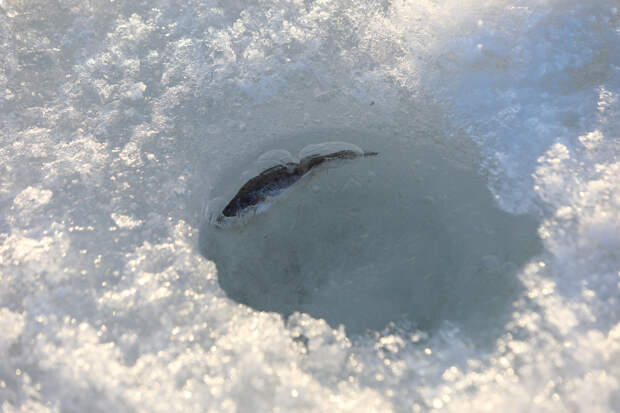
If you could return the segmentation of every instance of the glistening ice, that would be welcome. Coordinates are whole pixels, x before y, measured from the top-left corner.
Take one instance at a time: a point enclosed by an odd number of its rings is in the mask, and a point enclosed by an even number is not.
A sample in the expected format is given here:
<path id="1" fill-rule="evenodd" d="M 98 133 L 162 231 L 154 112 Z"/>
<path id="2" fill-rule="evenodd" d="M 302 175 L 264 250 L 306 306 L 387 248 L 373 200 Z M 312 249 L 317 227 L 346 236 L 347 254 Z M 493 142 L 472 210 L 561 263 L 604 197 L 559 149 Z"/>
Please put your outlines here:
<path id="1" fill-rule="evenodd" d="M 0 1 L 0 354 L 0 405 L 3 411 L 241 412 L 248 411 L 540 411 L 544 412 L 615 411 L 620 407 L 620 255 L 620 164 L 619 160 L 620 16 L 617 2 L 481 1 L 188 1 L 55 1 Z M 217 233 L 205 223 L 205 207 L 217 196 L 234 195 L 251 164 L 280 162 L 307 146 L 330 141 L 348 142 L 381 155 L 320 172 L 297 187 L 250 223 Z M 284 274 L 303 274 L 290 281 Z"/>

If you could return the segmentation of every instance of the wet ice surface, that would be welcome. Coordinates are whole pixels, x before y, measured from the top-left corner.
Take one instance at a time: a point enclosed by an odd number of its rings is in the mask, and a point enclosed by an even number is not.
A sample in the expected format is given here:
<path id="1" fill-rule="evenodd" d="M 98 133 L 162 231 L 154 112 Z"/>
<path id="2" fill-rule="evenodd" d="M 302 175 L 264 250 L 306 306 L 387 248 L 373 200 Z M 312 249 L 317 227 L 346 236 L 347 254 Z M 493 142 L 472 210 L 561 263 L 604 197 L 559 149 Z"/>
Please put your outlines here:
<path id="1" fill-rule="evenodd" d="M 295 185 L 283 200 L 272 205 L 262 214 L 224 228 L 210 220 L 201 227 L 200 248 L 203 254 L 218 265 L 218 282 L 230 298 L 259 310 L 275 311 L 287 318 L 297 310 L 325 320 L 335 329 L 342 324 L 347 334 L 353 336 L 369 331 L 381 331 L 391 323 L 431 332 L 450 322 L 460 327 L 480 345 L 491 342 L 510 315 L 512 304 L 523 290 L 515 272 L 540 251 L 535 219 L 525 216 L 515 216 L 499 210 L 475 166 L 459 163 L 457 156 L 443 154 L 427 145 L 383 142 L 379 156 L 351 161 L 327 171 L 320 171 Z M 363 147 L 374 145 L 382 139 L 359 130 L 339 133 Z M 330 131 L 289 137 L 291 141 L 309 141 Z M 414 136 L 425 131 L 409 131 Z"/>
<path id="2" fill-rule="evenodd" d="M 0 403 L 3 411 L 231 412 L 236 411 L 615 411 L 620 404 L 620 295 L 619 68 L 618 6 L 616 1 L 562 2 L 515 1 L 495 2 L 323 2 L 319 1 L 207 2 L 71 1 L 0 1 Z M 203 258 L 199 242 L 203 209 L 221 187 L 233 187 L 246 164 L 270 149 L 295 153 L 303 146 L 329 140 L 346 140 L 366 149 L 393 154 L 319 174 L 259 218 L 244 237 L 269 229 L 275 247 L 306 247 L 274 220 L 295 224 L 290 207 L 309 208 L 303 201 L 327 204 L 341 220 L 325 220 L 325 207 L 306 211 L 317 227 L 301 227 L 309 235 L 338 230 L 348 251 L 375 245 L 371 236 L 397 246 L 381 256 L 407 256 L 406 244 L 385 239 L 387 218 L 374 219 L 379 200 L 396 196 L 394 190 L 418 186 L 433 197 L 435 209 L 421 202 L 410 220 L 415 232 L 394 224 L 393 232 L 424 251 L 412 234 L 431 232 L 436 245 L 450 244 L 451 230 L 462 243 L 459 271 L 480 265 L 490 280 L 441 278 L 441 289 L 422 282 L 433 293 L 459 294 L 446 310 L 432 295 L 415 297 L 439 309 L 437 314 L 422 304 L 407 316 L 419 325 L 399 324 L 400 300 L 371 329 L 394 317 L 396 325 L 364 338 L 346 331 L 361 330 L 344 312 L 324 314 L 308 306 L 284 319 L 290 309 L 257 310 L 258 303 L 240 304 L 225 284 L 227 259 L 219 263 Z M 441 193 L 461 201 L 463 189 L 486 212 L 524 232 L 527 240 L 541 237 L 542 249 L 531 257 L 517 237 L 473 236 L 461 230 L 479 222 L 441 200 Z M 330 304 L 357 296 L 350 286 L 326 289 L 311 283 L 309 297 Z M 303 279 L 342 283 L 331 265 L 318 268 L 315 259 L 300 262 L 320 277 Z M 353 244 L 358 229 L 352 222 L 367 224 L 369 243 Z M 418 192 L 405 190 L 403 207 L 410 208 Z M 364 258 L 368 266 L 390 266 L 393 261 Z M 420 265 L 431 268 L 438 252 L 433 249 Z M 366 272 L 359 289 L 368 288 L 376 272 Z M 356 198 L 359 209 L 350 218 L 344 214 Z M 433 216 L 433 232 L 418 218 Z M 484 180 L 501 211 L 491 205 Z M 356 130 L 373 142 L 355 141 Z M 425 163 L 436 157 L 438 172 Z M 379 159 L 400 159 L 382 167 Z M 396 284 L 410 286 L 393 272 Z M 495 230 L 494 220 L 479 227 Z M 393 187 L 380 183 L 400 179 Z"/>

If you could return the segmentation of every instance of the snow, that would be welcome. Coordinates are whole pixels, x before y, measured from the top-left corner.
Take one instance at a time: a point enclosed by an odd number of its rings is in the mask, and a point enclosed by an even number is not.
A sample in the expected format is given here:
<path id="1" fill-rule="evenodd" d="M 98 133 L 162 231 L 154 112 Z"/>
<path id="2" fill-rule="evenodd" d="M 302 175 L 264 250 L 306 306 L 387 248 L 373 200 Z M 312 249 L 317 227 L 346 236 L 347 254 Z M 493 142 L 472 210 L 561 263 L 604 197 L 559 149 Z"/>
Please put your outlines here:
<path id="1" fill-rule="evenodd" d="M 0 405 L 3 412 L 160 411 L 238 412 L 251 411 L 407 411 L 606 412 L 620 409 L 620 50 L 620 18 L 616 1 L 357 1 L 167 1 L 0 1 Z M 216 233 L 204 226 L 206 204 L 234 187 L 252 162 L 287 158 L 306 146 L 341 140 L 380 155 L 317 174 L 256 221 L 237 229 Z M 268 280 L 277 280 L 296 250 L 299 267 L 319 275 L 303 279 L 310 289 L 302 306 L 291 302 L 290 286 L 276 283 L 258 295 L 250 282 L 231 289 L 230 265 L 244 265 Z M 409 279 L 402 276 L 411 265 L 398 260 L 416 251 L 418 269 L 436 270 L 436 277 Z M 212 260 L 209 245 L 223 246 Z M 342 257 L 340 269 L 329 264 Z"/>

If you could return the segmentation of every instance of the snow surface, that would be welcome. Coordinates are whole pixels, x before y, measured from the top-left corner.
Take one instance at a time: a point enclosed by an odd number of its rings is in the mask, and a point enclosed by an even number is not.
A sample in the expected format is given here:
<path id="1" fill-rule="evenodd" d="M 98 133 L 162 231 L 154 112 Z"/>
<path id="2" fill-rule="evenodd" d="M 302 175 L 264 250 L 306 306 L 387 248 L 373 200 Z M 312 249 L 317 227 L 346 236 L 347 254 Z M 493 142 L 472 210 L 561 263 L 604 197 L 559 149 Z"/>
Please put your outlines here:
<path id="1" fill-rule="evenodd" d="M 83 412 L 407 411 L 606 412 L 620 409 L 620 13 L 617 1 L 472 0 L 464 1 L 189 0 L 185 2 L 100 0 L 0 0 L 0 406 L 4 412 Z M 338 140 L 411 159 L 413 153 L 438 154 L 439 164 L 473 179 L 478 170 L 505 218 L 536 220 L 542 248 L 511 272 L 519 286 L 514 292 L 490 284 L 502 299 L 500 325 L 490 330 L 478 306 L 482 327 L 470 328 L 446 315 L 427 330 L 396 323 L 364 337 L 305 313 L 264 312 L 228 298 L 218 281 L 220 267 L 200 254 L 204 207 L 211 197 L 238 178 L 245 165 L 269 149 L 295 152 L 306 145 Z M 376 176 L 400 176 L 394 165 L 409 171 L 418 164 L 398 162 L 383 170 L 378 156 L 367 163 Z M 475 309 L 475 291 L 463 286 L 459 294 Z M 380 186 L 370 177 L 369 186 L 351 187 L 353 197 Z M 481 253 L 480 260 L 491 270 L 504 261 Z M 356 169 L 339 176 L 343 183 L 367 170 Z M 430 167 L 420 169 L 427 177 L 442 176 Z M 302 199 L 291 194 L 289 206 Z"/>

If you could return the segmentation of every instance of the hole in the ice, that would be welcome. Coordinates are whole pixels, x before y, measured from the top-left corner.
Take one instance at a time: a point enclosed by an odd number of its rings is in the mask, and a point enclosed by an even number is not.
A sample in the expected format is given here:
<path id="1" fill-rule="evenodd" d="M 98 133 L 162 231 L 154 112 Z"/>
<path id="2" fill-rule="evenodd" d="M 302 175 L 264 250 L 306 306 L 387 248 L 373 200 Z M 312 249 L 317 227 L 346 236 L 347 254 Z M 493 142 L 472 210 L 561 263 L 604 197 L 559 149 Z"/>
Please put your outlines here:
<path id="1" fill-rule="evenodd" d="M 200 251 L 217 265 L 219 282 L 230 298 L 258 310 L 275 311 L 286 317 L 298 310 L 317 318 L 323 318 L 334 328 L 343 323 L 349 336 L 383 328 L 388 324 L 402 322 L 430 332 L 448 320 L 475 335 L 484 331 L 487 336 L 504 325 L 522 288 L 516 271 L 541 248 L 533 217 L 510 215 L 496 206 L 483 178 L 477 172 L 477 163 L 458 162 L 455 150 L 438 149 L 429 145 L 404 144 L 405 140 L 384 141 L 358 133 L 345 134 L 338 139 L 352 142 L 367 151 L 378 151 L 380 155 L 346 162 L 337 167 L 319 171 L 291 185 L 286 195 L 264 211 L 234 225 L 214 225 L 213 216 L 201 228 Z M 239 173 L 224 185 L 223 198 L 210 204 L 211 212 L 224 206 L 256 170 L 245 175 Z M 259 162 L 285 156 L 287 151 L 269 151 Z M 290 144 L 318 142 L 315 135 L 291 140 Z"/>

